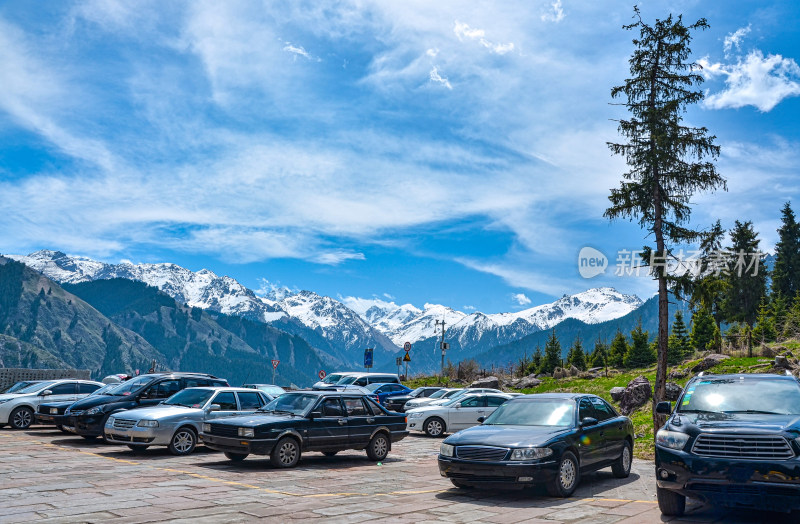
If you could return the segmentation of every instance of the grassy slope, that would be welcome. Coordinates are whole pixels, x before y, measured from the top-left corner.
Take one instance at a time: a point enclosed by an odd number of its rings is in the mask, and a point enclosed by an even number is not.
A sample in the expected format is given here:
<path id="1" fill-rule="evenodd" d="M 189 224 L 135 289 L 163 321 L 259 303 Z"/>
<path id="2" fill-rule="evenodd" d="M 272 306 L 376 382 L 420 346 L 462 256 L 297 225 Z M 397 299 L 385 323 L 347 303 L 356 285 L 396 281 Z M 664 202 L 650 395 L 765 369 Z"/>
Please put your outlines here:
<path id="1" fill-rule="evenodd" d="M 612 387 L 624 387 L 632 380 L 641 375 L 647 377 L 651 384 L 655 384 L 655 368 L 634 370 L 610 374 L 608 378 L 587 379 L 575 378 L 557 380 L 552 378 L 544 378 L 542 384 L 535 388 L 519 390 L 524 393 L 569 392 L 578 392 L 595 394 L 605 399 L 619 409 L 619 405 L 611 399 L 609 392 Z M 639 458 L 652 459 L 654 451 L 652 419 L 652 405 L 648 403 L 631 415 L 637 437 L 635 444 L 634 455 Z M 770 366 L 762 366 L 769 363 L 772 359 L 760 357 L 745 358 L 729 358 L 708 371 L 717 374 L 762 372 Z M 408 387 L 417 387 L 425 385 L 448 385 L 451 381 L 445 379 L 444 383 L 437 377 L 423 377 L 405 382 Z M 673 380 L 683 387 L 694 374 L 689 373 L 686 378 Z M 700 359 L 675 366 L 681 368 L 692 368 Z M 783 343 L 782 346 L 794 350 L 800 347 L 800 343 Z M 463 384 L 453 384 L 453 387 L 463 387 Z"/>

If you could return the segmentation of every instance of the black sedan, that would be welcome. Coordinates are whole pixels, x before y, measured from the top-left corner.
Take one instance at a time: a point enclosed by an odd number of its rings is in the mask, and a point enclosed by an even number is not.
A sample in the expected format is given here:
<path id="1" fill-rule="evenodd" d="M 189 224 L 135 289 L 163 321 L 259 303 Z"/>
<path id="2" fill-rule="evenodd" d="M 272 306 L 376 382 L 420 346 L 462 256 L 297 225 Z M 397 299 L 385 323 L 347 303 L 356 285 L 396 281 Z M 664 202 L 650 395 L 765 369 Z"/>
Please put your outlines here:
<path id="1" fill-rule="evenodd" d="M 629 475 L 632 460 L 633 426 L 629 418 L 619 415 L 603 398 L 585 394 L 553 393 L 520 396 L 503 404 L 480 425 L 459 432 L 449 437 L 442 443 L 438 461 L 441 475 L 450 479 L 455 486 L 461 488 L 476 486 L 522 486 L 543 483 L 552 496 L 568 497 L 576 488 L 583 473 L 611 466 L 614 475 L 622 479 Z"/>
<path id="2" fill-rule="evenodd" d="M 441 387 L 418 387 L 406 395 L 391 396 L 385 399 L 383 403 L 386 408 L 392 411 L 399 412 L 404 412 L 406 403 L 410 400 L 417 398 L 425 398 L 429 397 L 434 393 L 442 389 Z"/>
<path id="3" fill-rule="evenodd" d="M 408 435 L 405 417 L 385 410 L 367 395 L 333 391 L 300 391 L 287 393 L 275 399 L 252 415 L 229 417 L 204 424 L 201 438 L 206 447 L 223 452 L 231 461 L 241 461 L 250 454 L 269 455 L 272 465 L 282 468 L 297 466 L 302 452 L 319 451 L 330 456 L 347 449 L 366 450 L 369 459 L 377 461 L 383 460 L 391 449 L 391 445 Z"/>

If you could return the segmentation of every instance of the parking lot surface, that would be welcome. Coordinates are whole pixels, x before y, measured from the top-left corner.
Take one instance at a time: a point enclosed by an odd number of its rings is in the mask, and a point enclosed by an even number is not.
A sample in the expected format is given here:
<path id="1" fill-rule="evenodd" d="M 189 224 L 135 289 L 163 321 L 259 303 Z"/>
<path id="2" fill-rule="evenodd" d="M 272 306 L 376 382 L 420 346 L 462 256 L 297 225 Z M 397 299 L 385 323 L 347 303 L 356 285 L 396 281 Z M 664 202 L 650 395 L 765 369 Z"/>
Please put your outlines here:
<path id="1" fill-rule="evenodd" d="M 436 460 L 440 440 L 412 435 L 395 445 L 386 461 L 377 464 L 368 460 L 364 452 L 349 451 L 330 458 L 314 452 L 303 456 L 297 469 L 274 470 L 266 457 L 251 457 L 239 464 L 230 463 L 222 454 L 200 449 L 188 457 L 174 457 L 161 447 L 135 453 L 124 447 L 92 442 L 52 430 L 35 428 L 25 431 L 0 430 L 0 523 L 29 522 L 68 522 L 139 523 L 163 521 L 210 522 L 441 522 L 536 523 L 579 522 L 608 523 L 644 523 L 670 521 L 662 517 L 655 501 L 653 464 L 635 459 L 629 479 L 616 479 L 606 470 L 586 475 L 573 497 L 562 500 L 546 496 L 542 490 L 458 490 L 439 475 Z M 679 522 L 798 522 L 798 515 L 770 514 L 742 511 L 726 511 L 689 503 L 686 514 Z"/>

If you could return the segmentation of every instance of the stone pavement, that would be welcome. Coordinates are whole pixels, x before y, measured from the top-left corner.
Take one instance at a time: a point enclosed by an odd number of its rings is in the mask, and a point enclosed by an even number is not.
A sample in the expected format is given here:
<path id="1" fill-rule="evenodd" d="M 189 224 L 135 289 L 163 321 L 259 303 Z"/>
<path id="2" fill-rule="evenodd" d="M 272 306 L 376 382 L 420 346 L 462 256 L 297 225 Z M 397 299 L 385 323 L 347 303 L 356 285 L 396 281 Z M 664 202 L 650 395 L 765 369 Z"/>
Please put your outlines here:
<path id="1" fill-rule="evenodd" d="M 615 479 L 608 470 L 586 475 L 574 496 L 568 499 L 549 498 L 540 490 L 499 491 L 478 489 L 458 490 L 438 474 L 436 455 L 440 441 L 413 435 L 396 444 L 386 461 L 379 465 L 369 461 L 363 452 L 346 452 L 330 458 L 314 452 L 304 455 L 298 468 L 287 470 L 272 469 L 266 458 L 251 456 L 241 464 L 231 464 L 223 455 L 200 448 L 192 455 L 180 458 L 171 456 L 164 448 L 153 448 L 135 454 L 126 447 L 92 442 L 53 430 L 36 428 L 26 431 L 0 430 L 0 522 L 68 522 L 141 523 L 162 521 L 209 522 L 388 522 L 483 522 L 500 524 L 578 522 L 631 524 L 667 521 L 657 509 L 652 463 L 636 460 L 629 479 Z M 727 512 L 691 503 L 686 516 L 678 522 L 761 522 L 764 517 L 773 522 L 796 522 L 798 515 Z"/>

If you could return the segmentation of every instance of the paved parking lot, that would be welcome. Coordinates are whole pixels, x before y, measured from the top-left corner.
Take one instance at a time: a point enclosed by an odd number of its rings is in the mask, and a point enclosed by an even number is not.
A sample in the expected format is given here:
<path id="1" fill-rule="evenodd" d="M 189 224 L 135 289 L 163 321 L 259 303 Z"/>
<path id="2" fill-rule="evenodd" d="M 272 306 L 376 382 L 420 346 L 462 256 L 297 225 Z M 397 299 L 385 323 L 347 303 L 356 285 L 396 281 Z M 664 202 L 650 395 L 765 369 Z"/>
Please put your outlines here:
<path id="1" fill-rule="evenodd" d="M 567 499 L 550 498 L 540 491 L 457 490 L 438 474 L 435 457 L 440 441 L 414 435 L 395 445 L 387 460 L 380 465 L 368 461 L 364 452 L 346 452 L 330 458 L 314 452 L 304 456 L 298 468 L 290 470 L 273 470 L 265 458 L 251 456 L 241 464 L 232 465 L 223 455 L 199 448 L 195 454 L 181 458 L 173 457 L 162 447 L 134 454 L 128 448 L 89 442 L 54 430 L 36 429 L 19 432 L 0 429 L 0 523 L 27 522 L 68 522 L 139 523 L 161 521 L 211 522 L 292 521 L 343 522 L 420 522 L 555 523 L 559 522 L 646 523 L 664 521 L 656 505 L 652 463 L 635 460 L 629 479 L 615 479 L 608 470 L 585 476 L 574 497 Z M 679 522 L 761 522 L 765 515 L 759 513 L 725 512 L 691 503 L 686 517 Z M 767 515 L 772 522 L 797 522 L 797 515 Z"/>

